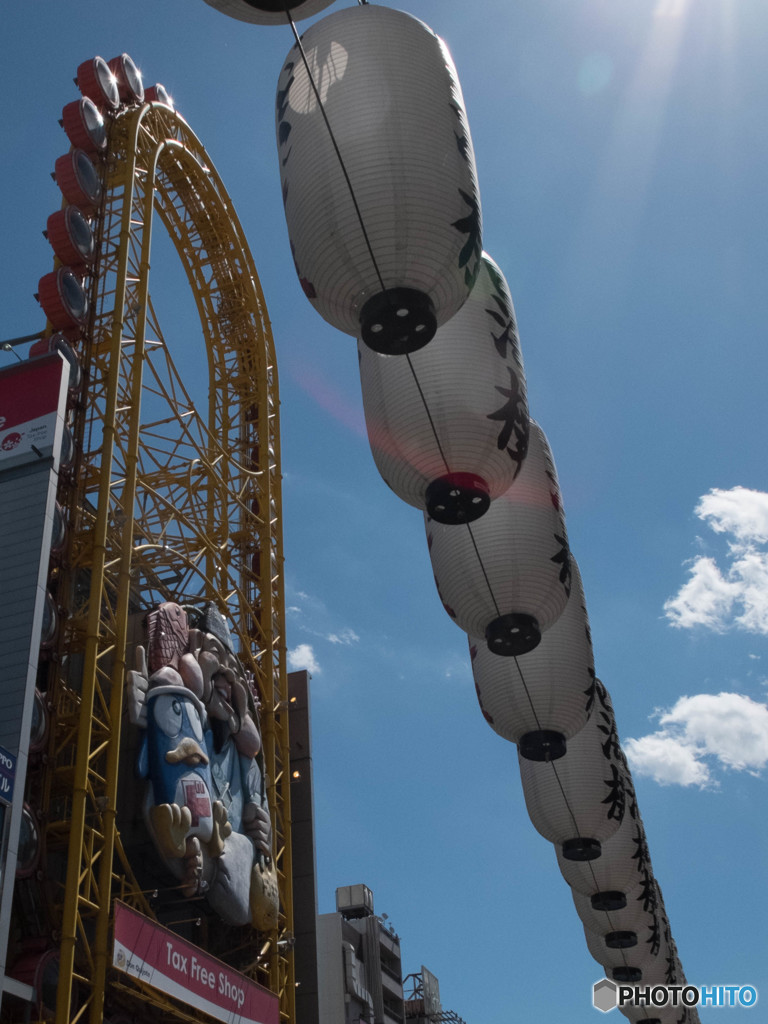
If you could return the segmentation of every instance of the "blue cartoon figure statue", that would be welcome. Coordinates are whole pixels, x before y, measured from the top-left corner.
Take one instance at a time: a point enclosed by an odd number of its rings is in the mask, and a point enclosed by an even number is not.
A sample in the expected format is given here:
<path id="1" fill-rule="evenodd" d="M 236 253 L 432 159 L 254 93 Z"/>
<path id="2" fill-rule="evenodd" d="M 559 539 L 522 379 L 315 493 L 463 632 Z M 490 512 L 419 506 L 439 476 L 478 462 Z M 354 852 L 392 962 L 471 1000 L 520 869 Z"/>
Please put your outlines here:
<path id="1" fill-rule="evenodd" d="M 227 625 L 212 604 L 196 615 L 196 628 L 189 628 L 185 610 L 169 602 L 147 616 L 148 657 L 139 646 L 137 669 L 127 674 L 127 708 L 130 721 L 145 729 L 139 756 L 138 773 L 148 780 L 144 809 L 145 822 L 163 862 L 180 881 L 185 896 L 205 895 L 213 909 L 226 921 L 267 930 L 276 924 L 278 908 L 277 876 L 271 853 L 271 824 L 265 793 L 265 779 L 260 761 L 261 741 L 252 689 L 232 648 Z"/>

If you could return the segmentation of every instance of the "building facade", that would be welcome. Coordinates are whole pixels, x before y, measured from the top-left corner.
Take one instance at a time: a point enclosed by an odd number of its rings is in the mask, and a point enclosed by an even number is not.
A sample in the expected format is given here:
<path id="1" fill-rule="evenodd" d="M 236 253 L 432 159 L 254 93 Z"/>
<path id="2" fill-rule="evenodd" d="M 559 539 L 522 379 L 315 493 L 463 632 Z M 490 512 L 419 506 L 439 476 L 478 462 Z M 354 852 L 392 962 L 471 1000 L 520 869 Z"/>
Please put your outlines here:
<path id="1" fill-rule="evenodd" d="M 319 915 L 317 928 L 319 1008 L 320 1024 L 404 1024 L 405 1016 L 400 941 L 391 926 L 374 913 L 373 894 L 367 886 L 361 884 L 342 887 L 336 890 L 336 913 Z"/>

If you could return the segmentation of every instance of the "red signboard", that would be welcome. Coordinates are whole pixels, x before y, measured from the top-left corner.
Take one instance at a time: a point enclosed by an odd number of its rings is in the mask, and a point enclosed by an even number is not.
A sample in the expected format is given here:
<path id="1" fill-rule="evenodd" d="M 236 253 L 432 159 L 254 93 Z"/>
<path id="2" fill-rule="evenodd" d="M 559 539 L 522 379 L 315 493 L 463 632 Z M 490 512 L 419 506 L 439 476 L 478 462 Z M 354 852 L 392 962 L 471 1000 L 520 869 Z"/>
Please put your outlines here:
<path id="1" fill-rule="evenodd" d="M 115 904 L 113 965 L 133 977 L 227 1024 L 279 1024 L 279 1003 L 276 995 L 179 936 L 117 900 Z"/>
<path id="2" fill-rule="evenodd" d="M 1 468 L 28 456 L 47 457 L 53 453 L 57 416 L 62 415 L 66 391 L 66 371 L 63 359 L 57 353 L 43 358 L 13 364 L 0 372 L 0 460 Z"/>

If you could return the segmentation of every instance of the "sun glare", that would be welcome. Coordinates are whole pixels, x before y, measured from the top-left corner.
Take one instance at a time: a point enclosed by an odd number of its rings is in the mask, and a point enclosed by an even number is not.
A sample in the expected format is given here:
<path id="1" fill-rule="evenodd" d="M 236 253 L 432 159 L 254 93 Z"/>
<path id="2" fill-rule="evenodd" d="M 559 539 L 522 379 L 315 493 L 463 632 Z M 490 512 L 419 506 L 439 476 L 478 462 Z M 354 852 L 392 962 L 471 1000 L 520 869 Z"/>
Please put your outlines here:
<path id="1" fill-rule="evenodd" d="M 616 114 L 611 136 L 605 148 L 602 164 L 596 169 L 592 193 L 585 209 L 582 229 L 574 256 L 574 273 L 581 273 L 576 268 L 583 265 L 584 247 L 589 236 L 593 252 L 597 235 L 603 237 L 598 244 L 604 255 L 610 253 L 610 271 L 614 286 L 620 287 L 629 266 L 637 229 L 645 205 L 648 189 L 653 177 L 659 145 L 664 126 L 669 95 L 679 60 L 680 49 L 694 0 L 658 0 L 648 23 L 646 38 L 636 57 L 634 67 L 625 87 L 623 101 Z"/>
<path id="2" fill-rule="evenodd" d="M 691 6 L 692 0 L 657 0 L 657 4 L 654 13 L 654 17 L 659 18 L 676 18 L 683 17 Z"/>

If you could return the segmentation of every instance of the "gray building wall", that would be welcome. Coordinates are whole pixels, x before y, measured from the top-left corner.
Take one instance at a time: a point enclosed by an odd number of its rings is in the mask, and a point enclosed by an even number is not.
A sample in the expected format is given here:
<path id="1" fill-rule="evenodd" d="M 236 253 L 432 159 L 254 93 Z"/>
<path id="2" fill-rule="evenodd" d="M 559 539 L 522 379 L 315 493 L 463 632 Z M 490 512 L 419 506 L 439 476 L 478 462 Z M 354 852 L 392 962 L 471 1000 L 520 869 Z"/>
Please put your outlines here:
<path id="1" fill-rule="evenodd" d="M 30 674 L 33 687 L 37 669 L 37 645 L 31 643 L 32 633 L 39 637 L 45 593 L 55 493 L 51 493 L 52 458 L 40 463 L 15 467 L 0 474 L 0 593 L 3 597 L 3 607 L 0 616 L 0 665 L 3 671 L 0 686 L 0 745 L 16 756 L 19 752 L 24 708 Z M 40 621 L 35 621 L 37 608 Z"/>
<path id="2" fill-rule="evenodd" d="M 346 896 L 339 902 L 338 895 L 348 890 L 337 890 L 337 906 L 342 906 L 341 912 L 322 915 L 318 918 L 318 966 L 320 1001 L 320 1024 L 404 1024 L 404 1008 L 401 957 L 399 938 L 372 911 L 372 905 L 345 908 Z M 350 888 L 364 890 L 364 885 Z"/>
<path id="3" fill-rule="evenodd" d="M 4 600 L 0 618 L 0 745 L 16 758 L 15 783 L 6 836 L 7 842 L 0 889 L 0 1001 L 5 990 L 28 999 L 32 990 L 5 975 L 8 937 L 11 915 L 39 651 L 47 582 L 60 452 L 66 408 L 67 371 L 62 358 L 56 353 L 37 361 L 42 370 L 56 364 L 56 394 L 50 394 L 51 407 L 57 410 L 52 435 L 46 435 L 46 452 L 20 445 L 17 454 L 0 462 L 0 594 Z M 25 381 L 23 387 L 34 387 L 36 374 L 33 363 L 17 363 L 2 373 L 5 395 L 20 379 Z"/>
<path id="4" fill-rule="evenodd" d="M 319 1019 L 321 1024 L 346 1024 L 346 996 L 342 944 L 342 919 L 340 914 L 325 914 L 318 917 L 317 925 L 318 953 Z"/>

